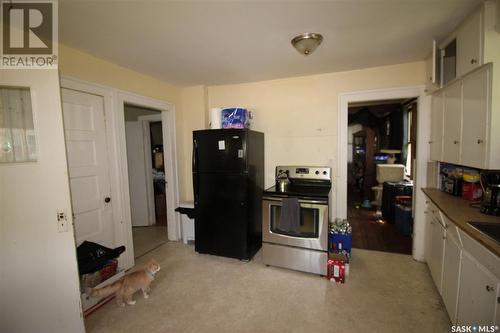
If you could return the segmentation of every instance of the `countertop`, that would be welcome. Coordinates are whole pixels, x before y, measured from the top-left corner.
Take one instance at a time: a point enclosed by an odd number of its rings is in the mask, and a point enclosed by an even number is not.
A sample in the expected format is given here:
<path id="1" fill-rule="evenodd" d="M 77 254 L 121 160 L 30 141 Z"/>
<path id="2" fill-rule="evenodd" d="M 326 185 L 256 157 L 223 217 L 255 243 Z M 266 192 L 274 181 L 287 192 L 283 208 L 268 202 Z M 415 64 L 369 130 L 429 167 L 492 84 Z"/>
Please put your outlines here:
<path id="1" fill-rule="evenodd" d="M 471 221 L 500 223 L 500 217 L 498 216 L 487 215 L 480 212 L 478 208 L 474 208 L 470 206 L 471 202 L 458 197 L 453 196 L 438 189 L 432 188 L 423 188 L 422 190 L 427 197 L 441 210 L 444 215 L 454 223 L 463 231 L 472 238 L 477 241 L 497 256 L 500 257 L 500 245 L 496 242 L 475 229 L 468 225 L 467 222 Z"/>

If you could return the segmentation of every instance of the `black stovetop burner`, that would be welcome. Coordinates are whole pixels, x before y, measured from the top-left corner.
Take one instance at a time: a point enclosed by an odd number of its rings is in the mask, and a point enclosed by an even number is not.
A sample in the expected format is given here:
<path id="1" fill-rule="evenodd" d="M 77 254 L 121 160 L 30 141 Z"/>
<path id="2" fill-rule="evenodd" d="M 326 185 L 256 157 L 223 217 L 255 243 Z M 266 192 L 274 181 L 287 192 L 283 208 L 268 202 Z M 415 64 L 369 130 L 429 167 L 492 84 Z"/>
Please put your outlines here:
<path id="1" fill-rule="evenodd" d="M 283 192 L 278 190 L 277 186 L 273 186 L 269 188 L 264 191 L 264 195 L 287 196 L 303 197 L 322 198 L 328 198 L 332 186 L 318 186 L 296 185 L 290 184 L 287 189 Z"/>
<path id="2" fill-rule="evenodd" d="M 331 167 L 307 166 L 277 166 L 275 171 L 276 181 L 278 182 L 284 178 L 288 178 L 290 182 L 284 191 L 280 191 L 277 184 L 265 190 L 263 195 L 271 196 L 309 198 L 315 198 L 328 199 L 331 187 Z"/>

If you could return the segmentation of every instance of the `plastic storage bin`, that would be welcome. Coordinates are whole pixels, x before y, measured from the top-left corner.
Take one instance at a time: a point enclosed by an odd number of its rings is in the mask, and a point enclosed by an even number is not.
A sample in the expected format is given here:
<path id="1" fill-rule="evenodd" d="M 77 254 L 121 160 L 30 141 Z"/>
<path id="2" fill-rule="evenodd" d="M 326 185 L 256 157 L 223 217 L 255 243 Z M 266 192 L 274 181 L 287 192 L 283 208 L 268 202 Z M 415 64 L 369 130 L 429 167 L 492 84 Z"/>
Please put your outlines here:
<path id="1" fill-rule="evenodd" d="M 468 172 L 463 174 L 462 191 L 462 198 L 471 201 L 476 201 L 481 199 L 482 195 L 482 188 L 480 184 L 480 175 L 477 173 L 470 173 Z"/>
<path id="2" fill-rule="evenodd" d="M 347 233 L 347 234 L 331 232 L 329 233 L 330 241 L 330 245 L 329 252 L 334 253 L 342 253 L 347 255 L 350 256 L 351 252 L 352 237 L 352 233 Z"/>
<path id="3" fill-rule="evenodd" d="M 222 128 L 226 129 L 229 128 L 244 128 L 248 126 L 246 126 L 247 120 L 247 110 L 243 108 L 226 108 L 222 110 Z"/>
<path id="4" fill-rule="evenodd" d="M 182 232 L 182 237 L 183 243 L 188 244 L 189 241 L 194 241 L 195 239 L 194 226 L 194 219 L 190 218 L 189 218 L 187 214 L 181 214 Z M 194 209 L 194 203 L 191 201 L 184 201 L 186 202 L 181 202 L 179 206 L 181 208 L 189 208 Z"/>
<path id="5" fill-rule="evenodd" d="M 412 207 L 405 206 L 403 205 L 397 204 L 395 207 L 395 224 L 402 234 L 406 236 L 410 236 L 412 233 Z"/>

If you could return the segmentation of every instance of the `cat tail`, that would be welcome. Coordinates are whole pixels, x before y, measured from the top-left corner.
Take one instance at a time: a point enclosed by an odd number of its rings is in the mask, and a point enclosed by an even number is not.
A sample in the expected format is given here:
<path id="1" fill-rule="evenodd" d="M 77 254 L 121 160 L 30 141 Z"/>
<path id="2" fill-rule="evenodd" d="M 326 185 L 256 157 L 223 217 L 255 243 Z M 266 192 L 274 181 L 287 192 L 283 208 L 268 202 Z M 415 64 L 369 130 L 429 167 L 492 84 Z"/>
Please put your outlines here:
<path id="1" fill-rule="evenodd" d="M 97 297 L 105 297 L 110 295 L 114 293 L 118 290 L 119 290 L 122 284 L 122 280 L 119 280 L 109 285 L 102 288 L 97 289 L 93 288 L 87 288 L 85 293 L 90 296 Z"/>

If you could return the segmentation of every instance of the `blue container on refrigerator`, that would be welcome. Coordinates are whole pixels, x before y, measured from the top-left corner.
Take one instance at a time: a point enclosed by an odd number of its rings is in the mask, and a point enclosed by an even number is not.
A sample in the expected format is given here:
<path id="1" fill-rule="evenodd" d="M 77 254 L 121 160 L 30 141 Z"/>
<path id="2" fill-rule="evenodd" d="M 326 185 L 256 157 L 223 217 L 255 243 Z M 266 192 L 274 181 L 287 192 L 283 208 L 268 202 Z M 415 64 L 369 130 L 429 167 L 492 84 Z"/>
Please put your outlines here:
<path id="1" fill-rule="evenodd" d="M 244 108 L 226 108 L 222 110 L 222 128 L 226 129 L 229 128 L 237 128 L 241 129 L 246 127 L 248 111 Z"/>

